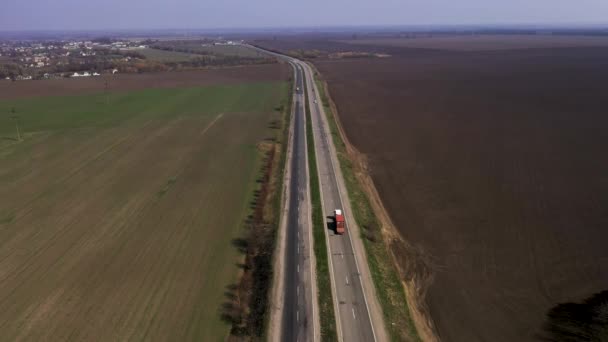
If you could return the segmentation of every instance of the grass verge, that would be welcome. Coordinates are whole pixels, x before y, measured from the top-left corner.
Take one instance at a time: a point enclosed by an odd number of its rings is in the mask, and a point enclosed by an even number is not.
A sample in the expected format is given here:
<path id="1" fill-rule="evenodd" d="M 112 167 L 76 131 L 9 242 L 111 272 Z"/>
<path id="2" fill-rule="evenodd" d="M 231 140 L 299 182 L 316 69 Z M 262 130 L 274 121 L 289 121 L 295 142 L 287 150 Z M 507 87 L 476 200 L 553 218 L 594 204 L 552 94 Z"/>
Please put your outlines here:
<path id="1" fill-rule="evenodd" d="M 238 243 L 245 253 L 244 270 L 238 285 L 236 286 L 234 300 L 225 318 L 232 323 L 231 336 L 238 338 L 246 338 L 256 341 L 265 341 L 269 322 L 269 302 L 273 276 L 273 261 L 281 213 L 283 178 L 286 161 L 290 123 L 291 117 L 293 79 L 286 86 L 286 95 L 281 105 L 274 109 L 281 114 L 280 119 L 271 122 L 270 126 L 278 131 L 273 138 L 263 142 L 257 145 L 263 160 L 256 188 L 252 196 L 252 206 L 246 222 L 247 228 L 247 237 Z"/>
<path id="2" fill-rule="evenodd" d="M 346 147 L 337 125 L 336 118 L 331 106 L 325 84 L 315 77 L 315 82 L 320 93 L 322 103 L 329 123 L 330 129 L 349 196 L 351 206 L 355 219 L 361 230 L 362 238 L 366 251 L 371 274 L 382 309 L 390 338 L 394 341 L 421 341 L 410 313 L 404 289 L 400 280 L 388 248 L 382 237 L 380 222 L 374 212 L 367 195 L 364 191 L 357 178 L 354 164 L 348 155 Z"/>
<path id="3" fill-rule="evenodd" d="M 333 303 L 327 247 L 325 233 L 325 222 L 322 212 L 319 181 L 318 176 L 314 141 L 311 120 L 310 108 L 308 106 L 308 93 L 305 86 L 306 120 L 306 130 L 308 157 L 310 177 L 310 185 L 312 209 L 312 218 L 314 245 L 314 250 L 316 261 L 317 290 L 318 296 L 321 337 L 321 341 L 337 341 L 336 323 Z"/>

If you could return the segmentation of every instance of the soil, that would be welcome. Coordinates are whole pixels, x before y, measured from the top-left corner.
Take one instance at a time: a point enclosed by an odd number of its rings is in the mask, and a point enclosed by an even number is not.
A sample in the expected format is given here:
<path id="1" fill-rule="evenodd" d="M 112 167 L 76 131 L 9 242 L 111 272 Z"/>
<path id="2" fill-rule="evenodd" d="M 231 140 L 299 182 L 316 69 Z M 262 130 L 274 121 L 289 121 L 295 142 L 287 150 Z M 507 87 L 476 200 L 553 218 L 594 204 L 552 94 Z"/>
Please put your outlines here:
<path id="1" fill-rule="evenodd" d="M 280 80 L 286 79 L 290 68 L 284 64 L 268 64 L 251 66 L 171 72 L 105 75 L 99 77 L 73 78 L 13 82 L 5 80 L 0 80 L 0 100 L 7 99 L 22 98 L 42 96 L 55 96 L 76 95 L 96 93 L 106 91 L 106 81 L 110 92 L 118 92 L 154 88 L 169 88 L 188 87 L 223 84 L 234 84 Z"/>
<path id="2" fill-rule="evenodd" d="M 345 43 L 357 45 L 382 46 L 404 47 L 447 50 L 466 51 L 501 50 L 540 48 L 575 47 L 604 47 L 608 46 L 608 36 L 581 36 L 575 35 L 561 36 L 557 35 L 553 36 L 547 35 L 426 35 L 424 36 L 398 37 L 392 37 L 369 39 L 365 38 L 359 39 L 340 40 L 341 43 Z"/>
<path id="3" fill-rule="evenodd" d="M 608 287 L 608 251 L 605 247 L 608 217 L 608 160 L 604 156 L 608 142 L 606 109 L 608 105 L 604 85 L 608 75 L 608 49 L 584 47 L 568 48 L 542 48 L 495 51 L 445 51 L 389 47 L 393 57 L 338 60 L 315 59 L 314 63 L 327 80 L 344 129 L 350 142 L 365 155 L 370 174 L 386 208 L 405 242 L 392 245 L 409 280 L 416 279 L 426 287 L 417 289 L 425 303 L 440 338 L 446 341 L 535 341 L 549 310 L 559 303 L 582 300 Z"/>

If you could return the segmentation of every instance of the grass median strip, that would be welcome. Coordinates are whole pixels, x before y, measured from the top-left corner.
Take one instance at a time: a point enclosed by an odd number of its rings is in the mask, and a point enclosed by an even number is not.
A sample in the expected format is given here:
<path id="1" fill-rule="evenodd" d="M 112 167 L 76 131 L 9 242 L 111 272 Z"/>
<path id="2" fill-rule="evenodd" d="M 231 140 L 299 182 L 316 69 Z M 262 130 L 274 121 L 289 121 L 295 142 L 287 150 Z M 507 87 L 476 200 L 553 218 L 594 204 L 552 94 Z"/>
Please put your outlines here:
<path id="1" fill-rule="evenodd" d="M 345 144 L 341 137 L 333 111 L 331 107 L 324 83 L 315 78 L 315 82 L 320 93 L 323 106 L 329 123 L 332 136 L 347 189 L 355 220 L 361 229 L 362 239 L 366 250 L 369 266 L 378 296 L 381 304 L 389 335 L 392 341 L 421 341 L 410 313 L 405 293 L 392 259 L 381 235 L 381 226 L 371 206 L 368 196 L 363 190 L 356 176 L 353 162 L 348 156 Z"/>
<path id="2" fill-rule="evenodd" d="M 322 211 L 321 204 L 320 189 L 317 168 L 315 148 L 312 127 L 310 109 L 308 105 L 308 93 L 305 87 L 306 119 L 306 132 L 310 179 L 310 183 L 312 210 L 313 235 L 314 239 L 314 251 L 316 259 L 316 268 L 321 336 L 322 341 L 337 341 L 336 322 L 333 303 L 327 247 L 325 235 L 325 222 Z"/>

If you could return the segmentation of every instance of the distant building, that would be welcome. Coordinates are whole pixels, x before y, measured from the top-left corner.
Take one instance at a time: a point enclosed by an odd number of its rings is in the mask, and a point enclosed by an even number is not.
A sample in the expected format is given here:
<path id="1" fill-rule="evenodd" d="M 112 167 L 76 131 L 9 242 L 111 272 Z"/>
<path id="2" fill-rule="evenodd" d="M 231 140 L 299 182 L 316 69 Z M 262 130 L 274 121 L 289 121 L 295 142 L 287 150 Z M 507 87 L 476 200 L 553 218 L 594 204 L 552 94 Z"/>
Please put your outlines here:
<path id="1" fill-rule="evenodd" d="M 83 74 L 80 74 L 76 72 L 70 77 L 89 77 L 92 75 L 88 72 L 84 72 Z"/>

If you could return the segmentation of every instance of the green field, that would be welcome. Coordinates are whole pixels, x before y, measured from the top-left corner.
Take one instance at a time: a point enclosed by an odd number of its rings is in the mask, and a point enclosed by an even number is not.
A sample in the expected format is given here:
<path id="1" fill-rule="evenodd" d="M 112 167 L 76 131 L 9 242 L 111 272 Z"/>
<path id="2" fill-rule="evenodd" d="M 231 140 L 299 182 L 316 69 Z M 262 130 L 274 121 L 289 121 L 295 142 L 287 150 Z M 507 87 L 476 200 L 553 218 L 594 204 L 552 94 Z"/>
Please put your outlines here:
<path id="1" fill-rule="evenodd" d="M 177 340 L 219 341 L 226 338 L 231 325 L 221 319 L 222 305 L 230 300 L 229 287 L 237 282 L 243 257 L 232 241 L 245 235 L 243 228 L 262 163 L 261 142 L 281 133 L 270 124 L 282 116 L 275 110 L 288 92 L 286 82 L 274 82 L 173 89 L 152 89 L 122 93 L 40 98 L 0 101 L 0 301 L 0 326 L 3 340 Z M 17 141 L 12 107 L 18 117 L 23 139 Z"/>
<path id="2" fill-rule="evenodd" d="M 254 58 L 263 58 L 268 57 L 258 51 L 253 49 L 237 45 L 217 45 L 213 46 L 201 46 L 197 48 L 197 51 L 204 53 L 220 55 L 229 56 L 247 57 Z"/>
<path id="3" fill-rule="evenodd" d="M 142 50 L 142 53 L 150 58 L 158 57 L 159 58 L 164 56 L 160 55 L 156 56 L 156 51 L 165 51 L 158 48 L 180 51 L 185 51 L 183 52 L 178 52 L 175 58 L 184 58 L 191 54 L 194 56 L 211 56 L 219 58 L 233 57 L 250 58 L 267 58 L 268 56 L 263 54 L 256 50 L 240 45 L 214 45 L 208 42 L 204 42 L 197 40 L 178 40 L 174 41 L 164 41 L 155 43 L 151 48 Z M 167 58 L 171 57 L 167 54 Z"/>
<path id="4" fill-rule="evenodd" d="M 161 62 L 185 62 L 200 57 L 199 55 L 181 52 L 160 50 L 161 49 L 145 48 L 147 49 L 137 50 L 137 52 L 143 55 L 149 60 Z"/>

